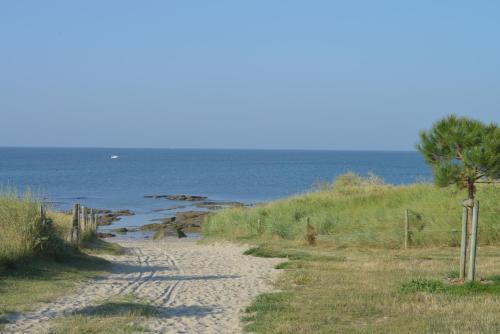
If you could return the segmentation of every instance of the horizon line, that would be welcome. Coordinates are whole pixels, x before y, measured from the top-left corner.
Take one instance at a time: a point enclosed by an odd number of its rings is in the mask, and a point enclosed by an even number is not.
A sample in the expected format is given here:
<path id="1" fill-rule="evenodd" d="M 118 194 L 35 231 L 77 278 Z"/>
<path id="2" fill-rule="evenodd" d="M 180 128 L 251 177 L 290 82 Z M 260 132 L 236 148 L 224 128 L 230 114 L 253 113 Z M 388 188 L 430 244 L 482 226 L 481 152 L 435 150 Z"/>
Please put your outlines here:
<path id="1" fill-rule="evenodd" d="M 350 149 L 306 148 L 218 148 L 210 147 L 212 148 L 202 147 L 119 147 L 105 146 L 101 147 L 97 146 L 12 146 L 8 145 L 6 146 L 0 145 L 0 148 L 39 149 L 110 149 L 114 149 L 118 150 L 123 149 L 134 149 L 141 150 L 139 149 L 152 150 L 225 150 L 229 151 L 229 150 L 260 151 L 327 151 L 350 152 L 354 151 L 359 152 L 417 152 L 416 149 L 365 149 Z"/>

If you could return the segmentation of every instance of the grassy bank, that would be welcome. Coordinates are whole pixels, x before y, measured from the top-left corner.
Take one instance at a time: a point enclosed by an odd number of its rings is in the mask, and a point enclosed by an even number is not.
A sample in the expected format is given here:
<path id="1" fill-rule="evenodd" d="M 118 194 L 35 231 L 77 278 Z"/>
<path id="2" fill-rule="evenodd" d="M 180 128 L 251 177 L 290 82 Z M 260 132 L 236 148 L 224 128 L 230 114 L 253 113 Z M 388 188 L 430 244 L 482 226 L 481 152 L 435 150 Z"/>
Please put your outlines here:
<path id="1" fill-rule="evenodd" d="M 345 174 L 330 185 L 323 185 L 320 190 L 259 206 L 251 209 L 241 208 L 229 209 L 210 217 L 208 224 L 203 226 L 203 235 L 208 238 L 224 238 L 232 240 L 303 240 L 305 236 L 307 216 L 322 240 L 327 240 L 339 247 L 345 246 L 399 248 L 403 243 L 403 215 L 405 209 L 409 209 L 413 243 L 416 247 L 431 246 L 455 246 L 459 244 L 461 220 L 461 202 L 466 194 L 454 188 L 438 188 L 429 184 L 417 184 L 402 186 L 393 186 L 384 184 L 376 177 L 361 178 L 353 174 Z M 497 220 L 500 215 L 500 186 L 485 186 L 478 189 L 477 196 L 481 206 L 480 212 L 479 241 L 480 245 L 490 245 L 500 242 L 500 225 Z"/>
<path id="2" fill-rule="evenodd" d="M 82 281 L 105 273 L 109 267 L 109 262 L 91 255 L 101 253 L 111 253 L 116 254 L 122 251 L 118 245 L 87 237 L 79 250 L 66 244 L 65 240 L 70 228 L 71 217 L 65 214 L 49 211 L 46 215 L 46 220 L 42 223 L 40 212 L 40 202 L 30 193 L 19 196 L 14 192 L 10 191 L 0 194 L 0 322 L 5 322 L 9 313 L 22 312 L 32 309 L 37 303 L 49 301 L 63 295 L 75 287 Z"/>
<path id="3" fill-rule="evenodd" d="M 64 295 L 74 288 L 84 280 L 96 277 L 105 274 L 109 268 L 109 263 L 102 259 L 81 253 L 69 255 L 59 260 L 53 260 L 41 258 L 34 258 L 28 261 L 27 260 L 7 269 L 0 271 L 0 319 L 5 319 L 7 314 L 32 310 L 35 306 L 37 302 L 47 302 Z"/>
<path id="4" fill-rule="evenodd" d="M 211 217 L 203 229 L 206 238 L 250 242 L 260 246 L 248 250 L 248 255 L 271 257 L 282 257 L 289 260 L 277 266 L 285 271 L 276 285 L 280 292 L 260 295 L 247 310 L 245 321 L 247 330 L 258 333 L 481 333 L 500 332 L 500 324 L 497 315 L 500 310 L 500 285 L 498 265 L 500 261 L 500 186 L 479 187 L 477 196 L 481 206 L 477 274 L 484 282 L 457 286 L 453 281 L 457 274 L 461 203 L 465 195 L 453 188 L 440 189 L 428 184 L 393 186 L 384 184 L 376 177 L 361 178 L 349 173 L 313 192 L 249 209 L 241 208 L 229 209 Z M 403 250 L 403 213 L 405 209 L 411 210 L 410 220 L 413 244 L 413 249 Z M 306 222 L 308 217 L 318 235 L 315 247 L 308 244 Z"/>

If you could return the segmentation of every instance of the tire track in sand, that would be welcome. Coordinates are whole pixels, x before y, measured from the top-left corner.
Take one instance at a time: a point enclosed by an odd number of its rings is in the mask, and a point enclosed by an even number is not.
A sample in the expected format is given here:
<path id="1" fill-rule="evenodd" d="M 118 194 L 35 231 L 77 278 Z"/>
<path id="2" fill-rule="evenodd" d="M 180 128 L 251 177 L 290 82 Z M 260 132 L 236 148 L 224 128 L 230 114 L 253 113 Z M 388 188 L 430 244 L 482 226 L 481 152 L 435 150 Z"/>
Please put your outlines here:
<path id="1" fill-rule="evenodd" d="M 102 256 L 114 264 L 108 276 L 86 282 L 76 289 L 74 293 L 63 297 L 53 302 L 36 305 L 34 312 L 12 315 L 3 333 L 50 333 L 52 321 L 59 317 L 76 313 L 87 307 L 104 303 L 112 297 L 133 293 L 143 300 L 158 308 L 158 315 L 144 319 L 143 327 L 150 328 L 152 333 L 238 333 L 242 330 L 240 320 L 242 311 L 257 294 L 270 291 L 272 281 L 278 272 L 273 267 L 283 259 L 270 259 L 258 258 L 242 255 L 246 247 L 228 244 L 208 245 L 201 245 L 192 240 L 169 239 L 159 241 L 125 241 L 119 243 L 127 249 L 126 254 L 118 256 Z"/>
<path id="2" fill-rule="evenodd" d="M 131 247 L 126 249 L 126 254 L 121 256 L 102 256 L 114 264 L 108 276 L 88 281 L 82 286 L 78 288 L 76 293 L 61 298 L 52 303 L 39 304 L 35 311 L 23 314 L 13 314 L 8 319 L 11 323 L 0 333 L 31 333 L 50 332 L 51 325 L 49 321 L 58 317 L 71 314 L 96 303 L 103 302 L 112 297 L 131 294 L 140 294 L 140 290 L 146 290 L 152 279 L 162 273 L 168 273 L 173 269 L 173 261 L 167 261 L 161 266 L 152 266 L 150 262 L 150 255 L 145 254 L 142 248 Z M 156 290 L 162 290 L 160 295 L 173 290 L 174 286 L 170 281 L 167 286 L 159 286 Z"/>

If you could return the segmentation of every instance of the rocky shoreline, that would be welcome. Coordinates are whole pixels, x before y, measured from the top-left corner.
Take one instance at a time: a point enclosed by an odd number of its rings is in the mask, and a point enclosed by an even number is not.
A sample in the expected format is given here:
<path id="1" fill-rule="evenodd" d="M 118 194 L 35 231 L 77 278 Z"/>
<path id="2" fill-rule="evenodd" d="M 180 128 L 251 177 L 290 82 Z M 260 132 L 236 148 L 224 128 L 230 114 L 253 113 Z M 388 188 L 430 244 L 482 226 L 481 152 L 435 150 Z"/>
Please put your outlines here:
<path id="1" fill-rule="evenodd" d="M 135 212 L 134 212 L 130 210 L 119 210 L 115 211 L 104 209 L 94 209 L 94 212 L 99 215 L 98 226 L 103 226 L 110 225 L 114 222 L 119 221 L 124 216 L 130 216 L 135 215 Z"/>
<path id="2" fill-rule="evenodd" d="M 164 199 L 172 201 L 177 201 L 196 202 L 188 205 L 178 205 L 170 207 L 154 209 L 150 212 L 159 212 L 177 210 L 181 210 L 189 208 L 193 208 L 195 210 L 179 211 L 175 212 L 175 216 L 167 216 L 150 220 L 153 222 L 144 224 L 138 227 L 121 227 L 98 232 L 98 236 L 102 238 L 114 237 L 118 234 L 124 234 L 138 232 L 153 232 L 153 239 L 159 239 L 169 236 L 176 236 L 181 237 L 185 236 L 184 232 L 200 232 L 202 225 L 206 222 L 209 215 L 216 211 L 227 208 L 234 207 L 245 207 L 244 203 L 233 201 L 212 201 L 206 196 L 179 194 L 181 195 L 173 195 L 156 194 L 152 195 L 145 195 L 144 198 L 155 199 Z M 108 226 L 119 220 L 124 216 L 129 216 L 136 215 L 132 210 L 119 210 L 115 211 L 103 209 L 93 209 L 99 216 L 99 226 Z"/>

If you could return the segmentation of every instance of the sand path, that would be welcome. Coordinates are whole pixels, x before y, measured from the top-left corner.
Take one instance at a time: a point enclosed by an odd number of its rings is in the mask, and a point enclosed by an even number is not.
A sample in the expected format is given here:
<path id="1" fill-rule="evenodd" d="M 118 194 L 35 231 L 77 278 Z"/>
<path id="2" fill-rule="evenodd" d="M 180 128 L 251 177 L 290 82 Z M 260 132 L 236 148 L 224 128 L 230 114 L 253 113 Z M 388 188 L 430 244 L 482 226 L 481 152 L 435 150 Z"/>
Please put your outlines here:
<path id="1" fill-rule="evenodd" d="M 118 256 L 102 256 L 114 263 L 111 274 L 105 277 L 86 282 L 73 293 L 54 302 L 38 305 L 35 312 L 13 316 L 9 325 L 5 329 L 7 333 L 37 333 L 50 332 L 51 321 L 55 318 L 76 312 L 86 307 L 106 302 L 110 297 L 133 294 L 158 308 L 159 314 L 146 320 L 145 327 L 150 328 L 152 333 L 241 333 L 241 318 L 244 307 L 258 294 L 269 291 L 278 271 L 273 268 L 281 259 L 266 259 L 242 255 L 246 247 L 230 244 L 201 245 L 192 240 L 165 239 L 161 241 L 125 241 L 119 243 L 128 249 L 126 254 Z"/>

